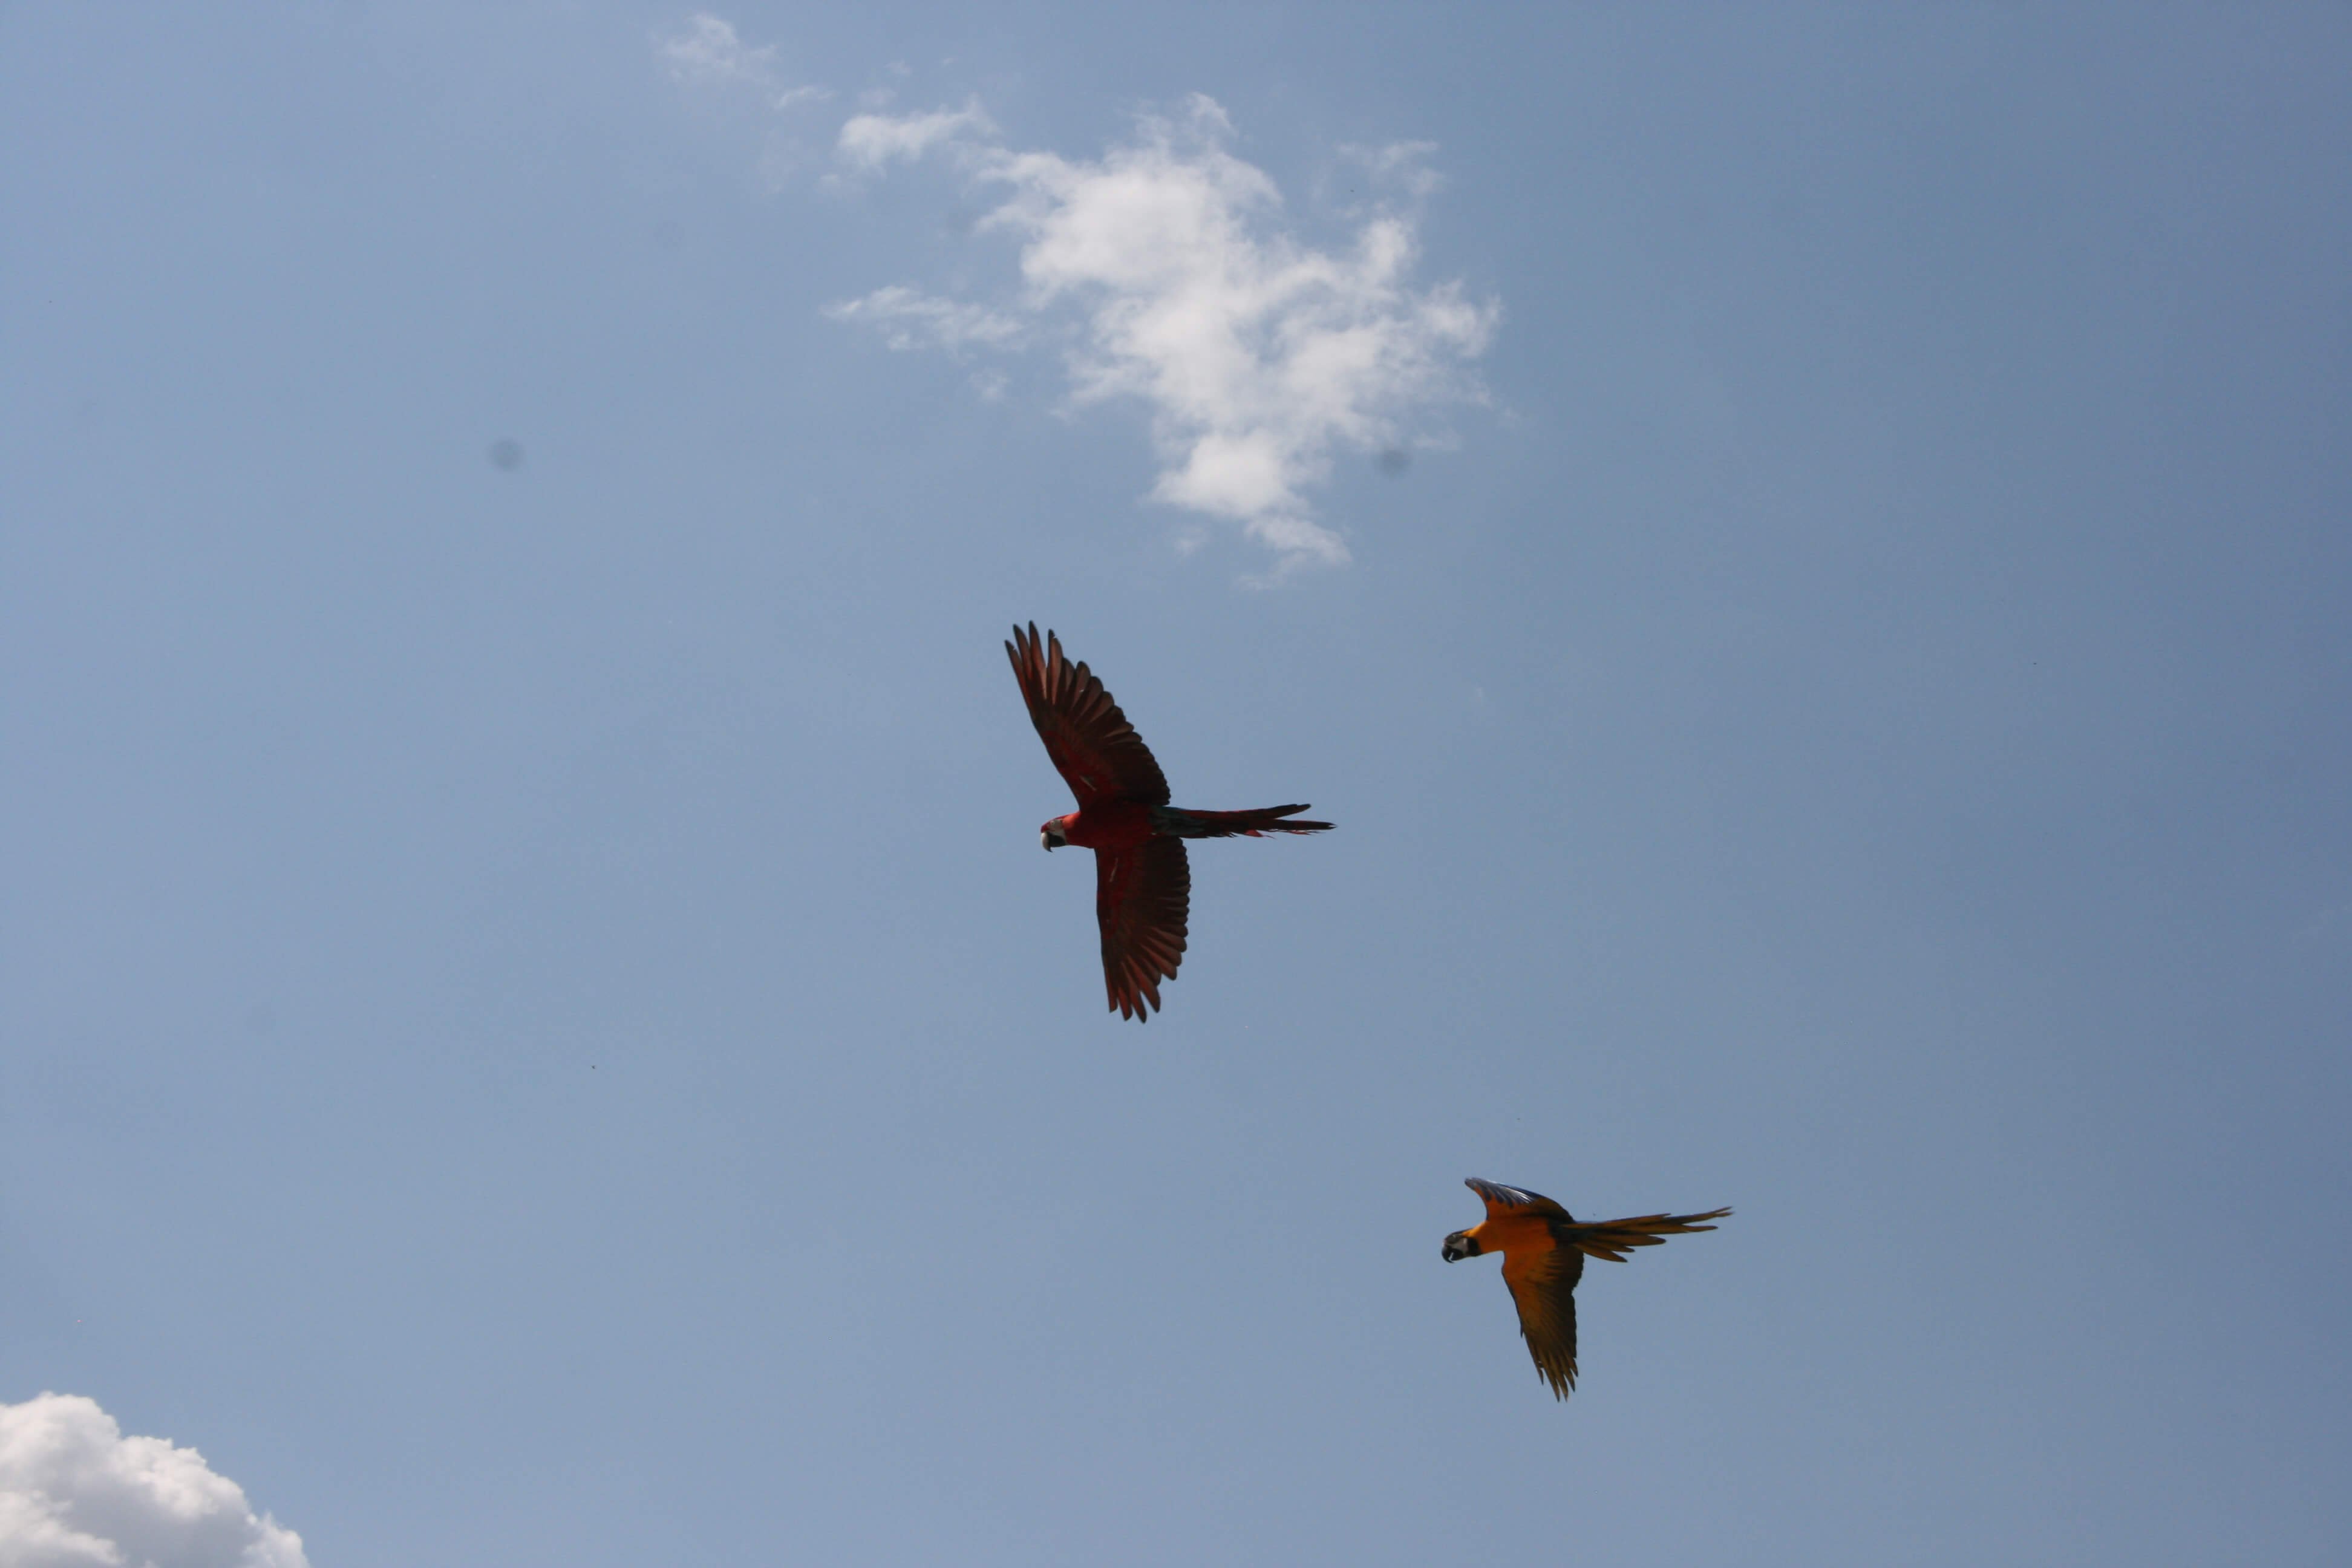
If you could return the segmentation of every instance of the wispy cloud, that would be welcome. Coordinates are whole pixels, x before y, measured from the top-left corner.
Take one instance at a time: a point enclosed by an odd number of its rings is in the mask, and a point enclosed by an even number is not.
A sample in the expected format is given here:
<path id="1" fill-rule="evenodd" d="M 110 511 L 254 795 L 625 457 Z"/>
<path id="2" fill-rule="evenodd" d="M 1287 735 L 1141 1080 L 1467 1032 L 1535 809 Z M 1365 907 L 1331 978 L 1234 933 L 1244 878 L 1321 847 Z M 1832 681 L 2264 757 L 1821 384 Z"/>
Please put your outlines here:
<path id="1" fill-rule="evenodd" d="M 903 286 L 888 286 L 856 300 L 829 307 L 824 313 L 836 321 L 873 322 L 883 331 L 889 348 L 905 351 L 927 342 L 953 351 L 971 345 L 1006 346 L 1019 339 L 1024 330 L 1020 321 L 981 306 L 925 294 Z"/>
<path id="2" fill-rule="evenodd" d="M 309 1568 L 299 1535 L 251 1510 L 238 1485 L 211 1470 L 200 1453 L 153 1436 L 123 1436 L 116 1421 L 88 1397 L 45 1393 L 21 1405 L 0 1405 L 0 1563 L 73 1568 L 163 1563 L 175 1568 Z"/>
<path id="3" fill-rule="evenodd" d="M 658 41 L 657 47 L 677 79 L 724 83 L 739 81 L 763 87 L 774 82 L 774 45 L 753 48 L 745 47 L 730 23 L 714 16 L 702 13 L 692 17 L 685 33 Z"/>
<path id="4" fill-rule="evenodd" d="M 1290 564 L 1349 559 L 1340 535 L 1316 519 L 1307 493 L 1326 479 L 1339 450 L 1393 451 L 1409 440 L 1412 416 L 1434 404 L 1479 396 L 1462 363 L 1485 349 L 1499 316 L 1496 304 L 1469 300 L 1457 283 L 1414 287 L 1415 221 L 1410 211 L 1382 210 L 1364 220 L 1343 248 L 1319 250 L 1281 228 L 1281 195 L 1267 174 L 1230 153 L 1231 122 L 1213 100 L 1195 96 L 1179 119 L 1145 118 L 1135 140 L 1091 161 L 1004 149 L 978 105 L 920 116 L 857 116 L 843 131 L 841 158 L 864 172 L 896 157 L 946 152 L 980 184 L 1007 193 L 978 227 L 1016 237 L 1026 290 L 1000 311 L 895 287 L 831 310 L 836 319 L 874 321 L 897 348 L 925 340 L 948 347 L 1017 345 L 1028 322 L 1067 321 L 1067 364 L 1076 402 L 1135 399 L 1147 409 L 1162 465 L 1153 500 L 1236 521 Z M 1429 188 L 1419 146 L 1364 154 L 1364 163 L 1414 196 Z"/>
<path id="5" fill-rule="evenodd" d="M 686 32 L 656 40 L 656 49 L 677 80 L 724 87 L 741 86 L 757 89 L 778 110 L 830 97 L 829 89 L 809 85 L 784 87 L 778 69 L 775 46 L 746 47 L 730 22 L 706 12 L 691 17 Z"/>
<path id="6" fill-rule="evenodd" d="M 975 101 L 960 110 L 897 116 L 870 113 L 855 116 L 842 127 L 837 148 L 842 161 L 858 172 L 868 173 L 878 170 L 894 159 L 915 160 L 943 143 L 994 135 L 995 128 Z"/>

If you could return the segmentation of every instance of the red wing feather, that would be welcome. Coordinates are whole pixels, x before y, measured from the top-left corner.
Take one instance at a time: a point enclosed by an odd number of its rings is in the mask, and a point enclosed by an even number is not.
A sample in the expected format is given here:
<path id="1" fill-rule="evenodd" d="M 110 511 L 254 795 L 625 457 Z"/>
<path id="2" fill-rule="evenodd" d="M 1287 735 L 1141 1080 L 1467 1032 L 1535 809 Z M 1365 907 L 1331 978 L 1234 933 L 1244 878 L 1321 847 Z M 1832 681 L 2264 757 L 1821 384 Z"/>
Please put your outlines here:
<path id="1" fill-rule="evenodd" d="M 1006 648 L 1032 719 L 1055 765 L 1071 787 L 1082 809 L 1122 797 L 1150 805 L 1165 805 L 1171 791 L 1154 757 L 1102 685 L 1083 662 L 1072 665 L 1051 631 L 1041 643 L 1034 621 L 1025 631 L 1017 626 Z"/>
<path id="2" fill-rule="evenodd" d="M 1109 1006 L 1124 1016 L 1144 1019 L 1160 1005 L 1159 982 L 1175 978 L 1185 949 L 1189 900 L 1189 866 L 1181 839 L 1155 837 L 1131 849 L 1097 850 L 1098 920 Z"/>

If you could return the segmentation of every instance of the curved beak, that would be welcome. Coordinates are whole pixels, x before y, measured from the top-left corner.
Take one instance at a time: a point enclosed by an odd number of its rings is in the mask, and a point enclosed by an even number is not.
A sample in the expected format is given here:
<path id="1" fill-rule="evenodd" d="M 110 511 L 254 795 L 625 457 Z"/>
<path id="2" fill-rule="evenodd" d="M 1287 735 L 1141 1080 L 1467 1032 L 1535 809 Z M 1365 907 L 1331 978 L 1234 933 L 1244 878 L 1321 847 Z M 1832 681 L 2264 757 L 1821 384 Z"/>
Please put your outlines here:
<path id="1" fill-rule="evenodd" d="M 1041 845 L 1046 851 L 1050 852 L 1057 846 L 1050 836 L 1041 831 L 1040 837 Z"/>

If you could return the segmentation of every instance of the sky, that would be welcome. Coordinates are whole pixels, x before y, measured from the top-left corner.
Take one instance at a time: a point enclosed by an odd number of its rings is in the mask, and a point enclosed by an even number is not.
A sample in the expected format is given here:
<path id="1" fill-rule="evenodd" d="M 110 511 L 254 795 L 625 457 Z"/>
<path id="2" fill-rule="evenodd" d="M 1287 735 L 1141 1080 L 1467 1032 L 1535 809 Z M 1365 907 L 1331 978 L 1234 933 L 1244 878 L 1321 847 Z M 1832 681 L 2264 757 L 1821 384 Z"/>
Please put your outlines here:
<path id="1" fill-rule="evenodd" d="M 338 4 L 95 7 L 16 0 L 0 21 L 0 1558 L 30 1566 L 755 1563 L 2335 1564 L 2352 1553 L 2352 14 L 2342 6 L 753 5 Z M 1085 856 L 1038 853 L 1035 824 L 1069 809 L 999 649 L 1033 619 L 1099 672 L 1192 807 L 1311 803 L 1332 834 L 1197 846 L 1189 954 L 1148 1026 L 1106 1014 Z M 1549 1397 L 1488 1258 L 1445 1266 L 1439 1241 L 1480 1216 L 1469 1175 L 1542 1192 L 1585 1218 L 1732 1206 L 1721 1227 L 1586 1271 L 1578 1392 Z"/>

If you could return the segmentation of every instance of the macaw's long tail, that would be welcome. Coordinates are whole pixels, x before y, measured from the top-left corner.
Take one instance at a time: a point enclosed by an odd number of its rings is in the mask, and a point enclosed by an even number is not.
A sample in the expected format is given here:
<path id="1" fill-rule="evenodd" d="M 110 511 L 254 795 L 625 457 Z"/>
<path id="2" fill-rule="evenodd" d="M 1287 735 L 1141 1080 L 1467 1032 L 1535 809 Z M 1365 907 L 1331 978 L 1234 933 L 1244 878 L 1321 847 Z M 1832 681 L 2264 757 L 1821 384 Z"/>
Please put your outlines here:
<path id="1" fill-rule="evenodd" d="M 1661 1245 L 1665 1236 L 1713 1230 L 1717 1226 L 1703 1222 L 1718 1219 L 1730 1214 L 1728 1207 L 1702 1214 L 1677 1215 L 1661 1214 L 1596 1223 L 1554 1226 L 1555 1240 L 1576 1247 L 1590 1256 L 1614 1261 L 1624 1261 L 1630 1248 Z"/>
<path id="2" fill-rule="evenodd" d="M 1154 808 L 1155 824 L 1160 834 L 1191 839 L 1240 836 L 1258 837 L 1267 832 L 1303 834 L 1329 830 L 1334 825 L 1325 822 L 1292 819 L 1296 814 L 1310 808 L 1304 804 L 1251 810 L 1223 812 L 1200 811 L 1171 807 Z"/>

